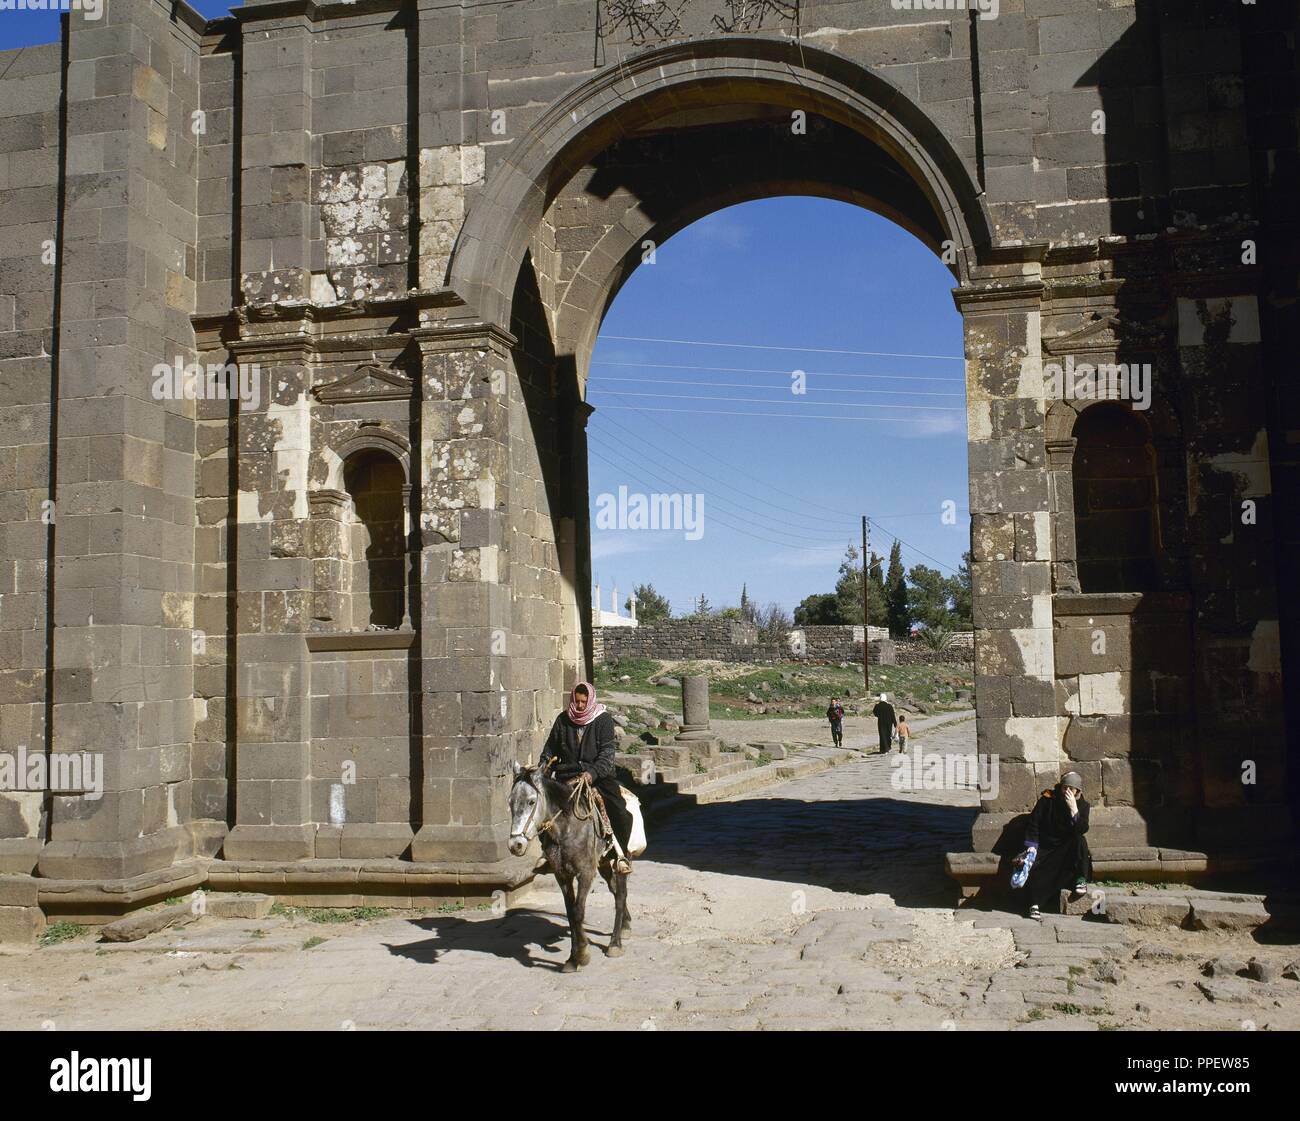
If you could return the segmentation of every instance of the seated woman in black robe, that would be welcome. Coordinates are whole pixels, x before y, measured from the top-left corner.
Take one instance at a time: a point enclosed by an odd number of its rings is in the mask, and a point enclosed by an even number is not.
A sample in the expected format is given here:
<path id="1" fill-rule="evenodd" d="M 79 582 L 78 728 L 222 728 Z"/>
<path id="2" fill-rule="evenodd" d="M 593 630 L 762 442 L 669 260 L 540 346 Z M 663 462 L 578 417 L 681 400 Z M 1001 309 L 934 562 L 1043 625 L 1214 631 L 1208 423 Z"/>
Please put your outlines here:
<path id="1" fill-rule="evenodd" d="M 1072 888 L 1076 894 L 1082 894 L 1091 875 L 1091 857 L 1085 837 L 1089 827 L 1089 803 L 1082 797 L 1082 777 L 1072 770 L 1052 789 L 1043 791 L 1031 813 L 1025 836 L 1026 848 L 1037 847 L 1037 855 L 1025 884 L 1030 902 L 1029 917 L 1039 918 L 1043 907 L 1048 906 L 1062 888 Z"/>
<path id="2" fill-rule="evenodd" d="M 581 681 L 573 688 L 567 710 L 557 716 L 540 757 L 540 764 L 544 769 L 554 760 L 552 774 L 556 779 L 567 782 L 585 772 L 591 779 L 592 785 L 602 796 L 609 820 L 621 849 L 614 866 L 620 874 L 629 874 L 632 866 L 626 857 L 633 820 L 624 800 L 615 773 L 616 742 L 613 719 L 602 704 L 596 704 L 594 686 Z"/>

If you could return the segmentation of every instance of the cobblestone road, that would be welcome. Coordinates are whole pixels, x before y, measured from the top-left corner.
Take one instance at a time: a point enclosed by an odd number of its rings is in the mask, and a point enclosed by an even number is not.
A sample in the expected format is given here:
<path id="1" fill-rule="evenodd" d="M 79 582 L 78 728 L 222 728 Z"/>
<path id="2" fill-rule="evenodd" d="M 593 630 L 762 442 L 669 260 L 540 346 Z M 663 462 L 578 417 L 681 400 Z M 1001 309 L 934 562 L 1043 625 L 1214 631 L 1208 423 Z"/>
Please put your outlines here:
<path id="1" fill-rule="evenodd" d="M 1299 1026 L 1295 981 L 1252 989 L 1240 1004 L 1209 1001 L 1196 987 L 1198 957 L 1223 952 L 1224 942 L 1201 942 L 1146 964 L 1130 960 L 1136 940 L 1127 928 L 1063 918 L 1039 925 L 1004 914 L 953 910 L 954 890 L 941 872 L 943 851 L 966 846 L 977 800 L 974 790 L 896 791 L 887 758 L 867 757 L 739 799 L 676 812 L 652 828 L 648 857 L 638 862 L 630 893 L 634 924 L 625 958 L 607 960 L 600 951 L 612 921 L 612 899 L 603 886 L 593 892 L 588 917 L 595 941 L 591 966 L 572 976 L 557 972 L 569 948 L 560 896 L 549 876 L 514 910 L 384 918 L 339 927 L 279 916 L 258 921 L 210 920 L 124 948 L 105 949 L 86 937 L 72 943 L 0 957 L 0 1028 L 213 1028 L 695 1028 L 1037 1029 L 1135 1025 L 1169 1027 Z M 973 720 L 919 732 L 925 750 L 974 751 Z"/>

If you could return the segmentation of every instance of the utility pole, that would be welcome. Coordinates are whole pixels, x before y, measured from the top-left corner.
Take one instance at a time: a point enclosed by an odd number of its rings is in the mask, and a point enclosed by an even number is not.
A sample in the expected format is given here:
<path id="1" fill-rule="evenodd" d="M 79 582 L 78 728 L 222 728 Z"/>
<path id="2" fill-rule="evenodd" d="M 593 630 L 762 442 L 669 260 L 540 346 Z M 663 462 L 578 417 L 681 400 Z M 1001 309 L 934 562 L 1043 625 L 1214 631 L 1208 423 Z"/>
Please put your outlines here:
<path id="1" fill-rule="evenodd" d="M 869 619 L 868 602 L 869 580 L 869 529 L 867 515 L 862 515 L 862 524 L 863 604 L 863 663 L 864 685 L 868 701 L 870 696 L 869 669 Z"/>

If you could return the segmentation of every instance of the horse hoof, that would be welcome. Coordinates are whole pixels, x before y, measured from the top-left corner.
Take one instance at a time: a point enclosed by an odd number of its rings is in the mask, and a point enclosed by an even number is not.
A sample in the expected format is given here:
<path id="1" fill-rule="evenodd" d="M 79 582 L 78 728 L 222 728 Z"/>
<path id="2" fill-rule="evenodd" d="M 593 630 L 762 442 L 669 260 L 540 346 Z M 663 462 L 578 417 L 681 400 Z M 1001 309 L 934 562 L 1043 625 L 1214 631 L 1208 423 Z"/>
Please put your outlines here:
<path id="1" fill-rule="evenodd" d="M 561 967 L 561 972 L 567 974 L 576 972 L 578 968 L 578 963 L 570 959 L 565 961 Z"/>
<path id="2" fill-rule="evenodd" d="M 610 946 L 606 948 L 605 953 L 607 957 L 614 958 L 620 957 L 624 955 L 624 948 L 620 946 Z"/>
<path id="3" fill-rule="evenodd" d="M 584 966 L 590 963 L 590 952 L 588 948 L 584 947 L 579 953 L 576 959 L 577 966 Z"/>

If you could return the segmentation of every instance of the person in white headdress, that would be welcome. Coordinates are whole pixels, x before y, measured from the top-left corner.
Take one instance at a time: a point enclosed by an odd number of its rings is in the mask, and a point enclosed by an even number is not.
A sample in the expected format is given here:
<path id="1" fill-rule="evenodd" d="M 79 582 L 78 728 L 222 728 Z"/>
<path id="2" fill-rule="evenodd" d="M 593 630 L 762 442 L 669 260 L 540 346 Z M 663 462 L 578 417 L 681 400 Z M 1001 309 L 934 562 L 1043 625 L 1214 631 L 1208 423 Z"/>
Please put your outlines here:
<path id="1" fill-rule="evenodd" d="M 896 712 L 893 705 L 888 701 L 887 693 L 881 692 L 877 703 L 871 710 L 877 721 L 881 754 L 887 753 L 891 750 L 893 736 L 897 721 Z"/>

